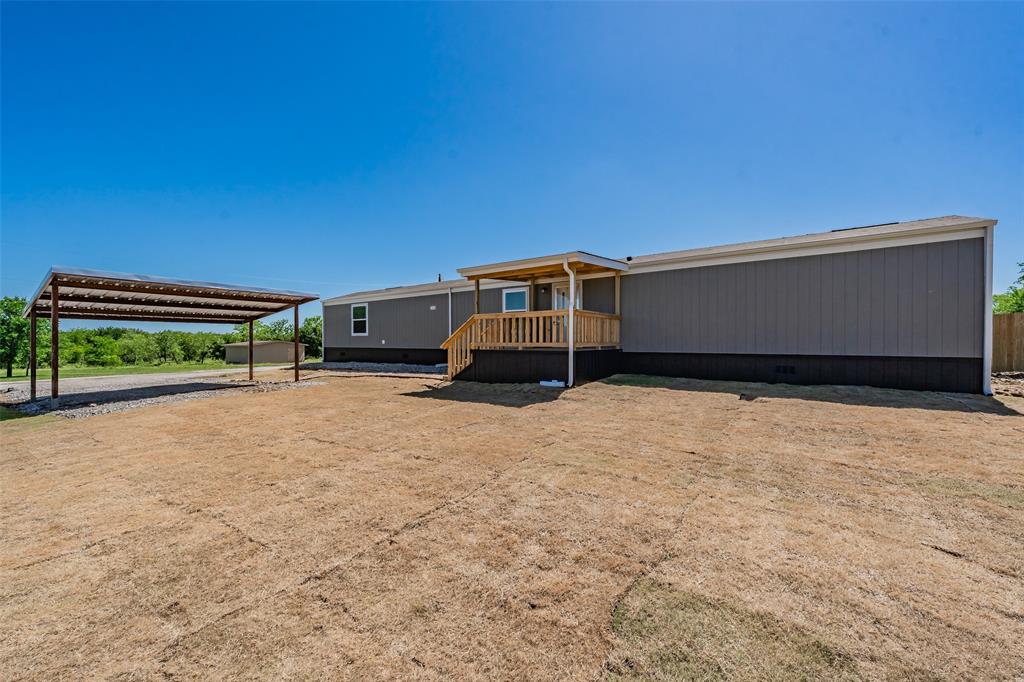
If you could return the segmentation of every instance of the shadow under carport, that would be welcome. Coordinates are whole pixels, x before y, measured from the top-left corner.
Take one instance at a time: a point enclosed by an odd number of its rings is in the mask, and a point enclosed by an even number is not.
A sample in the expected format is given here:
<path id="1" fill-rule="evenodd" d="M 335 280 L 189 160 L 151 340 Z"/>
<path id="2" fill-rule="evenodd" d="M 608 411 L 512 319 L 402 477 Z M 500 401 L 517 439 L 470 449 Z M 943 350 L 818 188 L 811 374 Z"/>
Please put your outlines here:
<path id="1" fill-rule="evenodd" d="M 148 386 L 140 386 L 103 390 L 70 392 L 61 394 L 59 398 L 59 409 L 142 400 L 182 394 L 230 389 L 248 385 L 248 382 L 201 382 L 159 384 Z M 46 394 L 37 397 L 36 403 L 45 411 L 49 408 L 50 397 Z"/>

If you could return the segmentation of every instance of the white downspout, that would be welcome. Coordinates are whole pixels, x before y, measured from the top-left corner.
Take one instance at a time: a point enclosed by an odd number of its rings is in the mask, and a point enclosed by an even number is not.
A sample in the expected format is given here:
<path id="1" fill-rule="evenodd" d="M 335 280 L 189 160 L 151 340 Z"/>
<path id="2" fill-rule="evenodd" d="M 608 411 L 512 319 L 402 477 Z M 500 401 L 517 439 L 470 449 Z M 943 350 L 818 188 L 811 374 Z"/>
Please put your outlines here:
<path id="1" fill-rule="evenodd" d="M 452 288 L 448 287 L 447 293 L 448 297 L 447 303 L 448 311 L 448 337 L 451 337 L 452 331 Z"/>
<path id="2" fill-rule="evenodd" d="M 982 394 L 987 395 L 992 395 L 991 378 L 993 343 L 993 296 L 992 292 L 993 284 L 993 249 L 994 227 L 990 225 L 985 229 L 984 246 L 984 283 L 985 295 L 984 302 L 983 361 Z"/>
<path id="3" fill-rule="evenodd" d="M 568 387 L 572 387 L 574 383 L 574 353 L 575 345 L 574 322 L 574 311 L 576 302 L 575 271 L 568 266 L 567 259 L 563 259 L 563 269 L 568 273 L 569 277 L 568 295 L 569 299 L 568 312 L 568 375 L 566 385 Z"/>

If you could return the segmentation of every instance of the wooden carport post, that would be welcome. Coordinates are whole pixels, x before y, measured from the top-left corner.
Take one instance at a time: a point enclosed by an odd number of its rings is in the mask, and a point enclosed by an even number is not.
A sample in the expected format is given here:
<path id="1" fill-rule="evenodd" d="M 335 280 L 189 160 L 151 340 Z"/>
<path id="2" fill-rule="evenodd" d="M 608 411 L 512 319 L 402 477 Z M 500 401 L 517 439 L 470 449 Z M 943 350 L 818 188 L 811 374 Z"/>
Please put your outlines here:
<path id="1" fill-rule="evenodd" d="M 299 306 L 297 303 L 294 307 L 293 343 L 294 341 L 294 381 L 299 382 Z"/>
<path id="2" fill-rule="evenodd" d="M 249 381 L 254 381 L 254 324 L 253 320 L 248 320 L 248 369 Z"/>
<path id="3" fill-rule="evenodd" d="M 35 401 L 37 392 L 37 342 L 36 313 L 33 300 L 33 306 L 30 312 L 30 354 L 29 358 L 30 368 L 30 400 Z"/>
<path id="4" fill-rule="evenodd" d="M 51 281 L 51 288 L 51 405 L 51 409 L 57 408 L 59 404 L 59 286 L 56 281 Z"/>

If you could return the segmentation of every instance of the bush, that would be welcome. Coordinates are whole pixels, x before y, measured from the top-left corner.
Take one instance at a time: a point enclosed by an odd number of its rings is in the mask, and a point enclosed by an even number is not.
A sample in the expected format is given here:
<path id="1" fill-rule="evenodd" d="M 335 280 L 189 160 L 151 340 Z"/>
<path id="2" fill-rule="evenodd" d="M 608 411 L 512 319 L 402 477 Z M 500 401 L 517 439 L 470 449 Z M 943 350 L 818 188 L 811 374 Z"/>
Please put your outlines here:
<path id="1" fill-rule="evenodd" d="M 117 342 L 119 357 L 124 364 L 147 364 L 155 362 L 158 356 L 159 352 L 156 342 L 150 334 L 137 332 L 122 336 Z"/>
<path id="2" fill-rule="evenodd" d="M 119 350 L 117 341 L 112 336 L 96 336 L 91 343 L 86 349 L 84 355 L 85 363 L 94 366 L 117 366 L 121 364 L 121 360 L 118 351 Z"/>

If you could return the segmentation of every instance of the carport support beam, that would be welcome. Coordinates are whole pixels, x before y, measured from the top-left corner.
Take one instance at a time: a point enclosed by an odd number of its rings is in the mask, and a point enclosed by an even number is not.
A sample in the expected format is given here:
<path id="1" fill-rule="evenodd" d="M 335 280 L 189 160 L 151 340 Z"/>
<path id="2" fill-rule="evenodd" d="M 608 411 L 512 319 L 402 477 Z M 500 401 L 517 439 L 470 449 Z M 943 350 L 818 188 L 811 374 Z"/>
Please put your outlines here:
<path id="1" fill-rule="evenodd" d="M 294 381 L 299 382 L 299 306 L 297 303 L 294 307 L 293 339 L 294 347 Z"/>
<path id="2" fill-rule="evenodd" d="M 254 322 L 250 319 L 248 322 L 248 369 L 249 381 L 254 381 Z"/>
<path id="3" fill-rule="evenodd" d="M 51 281 L 51 360 L 50 364 L 51 368 L 51 409 L 56 409 L 59 405 L 59 286 L 56 281 Z"/>
<path id="4" fill-rule="evenodd" d="M 37 320 L 34 306 L 30 312 L 30 352 L 29 356 L 30 370 L 30 400 L 35 401 L 37 393 L 37 331 L 36 326 Z"/>

